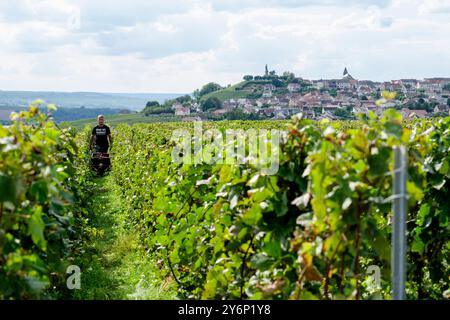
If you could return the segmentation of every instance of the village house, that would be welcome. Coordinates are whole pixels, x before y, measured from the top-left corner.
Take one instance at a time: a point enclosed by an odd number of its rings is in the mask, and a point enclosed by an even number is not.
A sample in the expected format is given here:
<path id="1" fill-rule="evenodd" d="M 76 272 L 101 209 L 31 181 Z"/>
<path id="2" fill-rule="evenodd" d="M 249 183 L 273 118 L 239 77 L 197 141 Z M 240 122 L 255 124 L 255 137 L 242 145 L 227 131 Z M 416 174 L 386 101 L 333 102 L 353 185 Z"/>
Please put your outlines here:
<path id="1" fill-rule="evenodd" d="M 276 90 L 276 87 L 272 84 L 266 84 L 263 86 L 263 90 L 268 91 L 272 91 Z"/>
<path id="2" fill-rule="evenodd" d="M 382 84 L 381 82 L 380 89 L 382 90 L 393 91 L 392 83 L 390 82 L 383 82 Z"/>
<path id="3" fill-rule="evenodd" d="M 184 106 L 181 104 L 182 103 L 176 102 L 172 105 L 172 109 L 175 110 L 178 108 L 182 108 Z"/>
<path id="4" fill-rule="evenodd" d="M 445 86 L 450 84 L 450 78 L 425 78 L 424 80 L 431 83 L 436 84 L 438 85 L 441 90 L 444 86 Z"/>
<path id="5" fill-rule="evenodd" d="M 237 106 L 243 106 L 249 102 L 248 99 L 244 98 L 239 98 L 237 101 Z"/>
<path id="6" fill-rule="evenodd" d="M 442 90 L 441 83 L 440 81 L 433 79 L 424 79 L 424 81 L 420 81 L 419 84 L 419 88 L 429 92 L 431 93 L 435 92 L 439 92 Z"/>
<path id="7" fill-rule="evenodd" d="M 191 105 L 191 109 L 195 111 L 196 112 L 201 112 L 202 110 L 202 108 L 200 104 L 196 102 Z"/>
<path id="8" fill-rule="evenodd" d="M 174 109 L 175 109 L 175 114 L 176 116 L 180 116 L 189 115 L 190 113 L 190 108 L 188 107 L 184 107 L 180 104 L 181 105 L 177 105 Z"/>
<path id="9" fill-rule="evenodd" d="M 350 90 L 352 87 L 352 85 L 349 79 L 339 79 L 341 80 L 336 80 L 336 87 L 341 90 Z"/>
<path id="10" fill-rule="evenodd" d="M 280 98 L 282 99 L 279 99 L 278 105 L 280 105 L 282 107 L 288 107 L 289 105 L 289 101 L 291 100 L 284 98 Z"/>
<path id="11" fill-rule="evenodd" d="M 237 107 L 237 104 L 235 100 L 231 99 L 229 100 L 225 100 L 222 105 L 224 109 L 229 109 L 229 110 L 233 109 Z"/>
<path id="12" fill-rule="evenodd" d="M 375 88 L 375 82 L 374 82 L 370 80 L 358 80 L 357 83 L 357 87 L 362 87 Z"/>
<path id="13" fill-rule="evenodd" d="M 292 98 L 289 100 L 288 107 L 300 107 L 304 105 L 304 102 L 300 100 L 302 99 L 300 98 Z"/>
<path id="14" fill-rule="evenodd" d="M 320 80 L 314 80 L 312 81 L 313 85 L 313 87 L 319 90 L 321 89 L 328 88 L 328 82 L 326 80 L 322 80 L 322 79 Z"/>
<path id="15" fill-rule="evenodd" d="M 282 112 L 276 112 L 274 117 L 271 118 L 271 120 L 285 120 L 287 118 L 285 114 Z"/>
<path id="16" fill-rule="evenodd" d="M 222 115 L 228 112 L 228 110 L 222 109 L 218 109 L 213 111 L 212 110 L 212 114 L 216 115 L 217 116 Z"/>
<path id="17" fill-rule="evenodd" d="M 450 112 L 450 107 L 446 104 L 444 105 L 436 105 L 433 110 L 433 112 L 437 113 L 438 112 Z"/>
<path id="18" fill-rule="evenodd" d="M 368 80 L 355 80 L 345 68 L 342 79 L 328 79 L 312 80 L 302 79 L 300 83 L 287 83 L 287 90 L 281 90 L 272 84 L 270 80 L 250 82 L 246 88 L 252 88 L 251 92 L 262 93 L 260 98 L 236 98 L 223 101 L 221 109 L 212 112 L 217 115 L 221 115 L 240 107 L 247 113 L 257 113 L 264 114 L 269 117 L 281 118 L 291 116 L 302 111 L 303 116 L 316 119 L 319 112 L 322 117 L 336 118 L 335 111 L 339 109 L 345 109 L 355 113 L 372 111 L 380 115 L 386 108 L 401 107 L 414 104 L 421 98 L 427 103 L 432 103 L 438 105 L 434 108 L 434 112 L 448 112 L 449 108 L 447 104 L 448 96 L 442 93 L 443 88 L 446 84 L 450 84 L 450 78 L 427 78 L 423 80 L 409 79 L 403 79 L 380 82 Z M 397 91 L 402 93 L 401 100 L 390 100 L 379 107 L 375 101 L 379 98 L 380 90 Z M 172 106 L 176 115 L 186 116 L 191 112 L 200 112 L 198 103 L 192 103 L 190 109 L 177 102 Z M 422 110 L 406 111 L 410 109 L 402 109 L 407 116 L 423 117 L 428 114 Z M 308 92 L 303 94 L 303 90 Z M 192 121 L 188 119 L 183 121 Z"/>
<path id="19" fill-rule="evenodd" d="M 358 108 L 360 108 L 364 110 L 374 110 L 378 108 L 378 106 L 374 103 L 376 102 L 370 101 L 360 101 Z"/>
<path id="20" fill-rule="evenodd" d="M 261 109 L 259 112 L 264 115 L 267 116 L 272 116 L 274 114 L 275 110 L 275 108 L 263 108 L 265 109 Z"/>
<path id="21" fill-rule="evenodd" d="M 298 83 L 290 83 L 287 85 L 287 89 L 291 92 L 295 92 L 300 90 L 301 89 L 301 85 Z"/>
<path id="22" fill-rule="evenodd" d="M 416 110 L 412 109 L 402 108 L 401 111 L 403 117 L 408 118 L 425 118 L 427 115 L 428 114 L 426 110 Z"/>
<path id="23" fill-rule="evenodd" d="M 405 90 L 405 93 L 415 93 L 417 90 L 418 85 L 418 81 L 415 79 L 399 79 L 400 83 L 404 86 Z"/>
<path id="24" fill-rule="evenodd" d="M 268 90 L 265 90 L 262 95 L 263 98 L 268 98 L 272 97 L 272 91 Z"/>

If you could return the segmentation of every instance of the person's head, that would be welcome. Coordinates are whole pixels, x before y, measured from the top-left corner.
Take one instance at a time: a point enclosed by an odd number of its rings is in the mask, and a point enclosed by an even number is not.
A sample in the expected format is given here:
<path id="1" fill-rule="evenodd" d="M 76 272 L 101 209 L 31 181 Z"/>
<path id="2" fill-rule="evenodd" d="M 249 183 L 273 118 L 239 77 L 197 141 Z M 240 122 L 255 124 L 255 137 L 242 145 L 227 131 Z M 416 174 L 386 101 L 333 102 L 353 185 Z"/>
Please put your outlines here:
<path id="1" fill-rule="evenodd" d="M 98 125 L 102 126 L 104 123 L 104 116 L 102 115 L 98 115 L 97 119 L 98 123 Z"/>

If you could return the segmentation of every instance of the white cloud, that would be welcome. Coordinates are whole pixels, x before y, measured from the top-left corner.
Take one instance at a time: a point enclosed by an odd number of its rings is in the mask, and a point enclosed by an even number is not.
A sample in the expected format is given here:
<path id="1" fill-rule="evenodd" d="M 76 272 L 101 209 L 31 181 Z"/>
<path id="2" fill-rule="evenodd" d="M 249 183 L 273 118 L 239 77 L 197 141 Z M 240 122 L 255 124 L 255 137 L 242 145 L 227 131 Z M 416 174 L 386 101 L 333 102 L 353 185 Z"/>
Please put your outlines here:
<path id="1" fill-rule="evenodd" d="M 395 0 L 391 1 L 355 0 L 340 1 L 328 0 L 311 1 L 239 0 L 222 1 L 178 0 L 157 1 L 153 0 L 39 0 L 7 0 L 0 3 L 1 60 L 5 62 L 0 69 L 0 89 L 144 92 L 190 92 L 209 81 L 215 81 L 224 85 L 239 81 L 244 74 L 263 72 L 265 63 L 280 73 L 289 69 L 300 76 L 311 78 L 324 78 L 339 77 L 346 65 L 354 77 L 378 80 L 406 77 L 450 76 L 450 62 L 446 58 L 450 53 L 448 38 L 450 27 L 447 11 L 448 1 Z M 81 18 L 79 28 L 71 28 L 68 20 L 78 8 Z"/>
<path id="2" fill-rule="evenodd" d="M 450 0 L 428 0 L 422 2 L 419 7 L 419 12 L 423 14 L 444 13 L 450 13 Z"/>

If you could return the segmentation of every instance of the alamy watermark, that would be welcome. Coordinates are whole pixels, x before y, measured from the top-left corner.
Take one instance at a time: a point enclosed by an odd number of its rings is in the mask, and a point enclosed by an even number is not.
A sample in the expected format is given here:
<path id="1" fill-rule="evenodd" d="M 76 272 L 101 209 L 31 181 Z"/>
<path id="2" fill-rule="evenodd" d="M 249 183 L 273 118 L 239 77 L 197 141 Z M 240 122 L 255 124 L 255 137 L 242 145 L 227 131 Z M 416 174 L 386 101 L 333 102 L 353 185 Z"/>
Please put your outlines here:
<path id="1" fill-rule="evenodd" d="M 194 124 L 194 132 L 192 136 L 188 129 L 177 129 L 172 132 L 172 140 L 176 144 L 172 151 L 172 159 L 175 163 L 192 164 L 222 164 L 231 165 L 248 164 L 253 166 L 263 174 L 268 175 L 273 175 L 277 173 L 279 168 L 279 161 L 280 143 L 287 136 L 287 132 L 274 129 L 269 130 L 265 129 L 257 129 L 251 128 L 246 130 L 238 129 L 227 129 L 223 131 L 216 129 L 209 129 L 203 132 L 203 125 L 201 121 L 196 121 Z"/>
<path id="2" fill-rule="evenodd" d="M 79 266 L 75 265 L 71 265 L 67 268 L 66 273 L 71 275 L 66 279 L 66 285 L 69 290 L 80 289 L 81 287 L 81 270 Z"/>
<path id="3" fill-rule="evenodd" d="M 71 8 L 69 15 L 66 22 L 66 25 L 69 30 L 79 30 L 81 27 L 81 9 L 78 7 L 75 6 Z"/>
<path id="4" fill-rule="evenodd" d="M 372 281 L 376 288 L 380 288 L 381 286 L 381 270 L 379 266 L 375 265 L 370 265 L 367 269 L 366 273 L 370 276 Z"/>

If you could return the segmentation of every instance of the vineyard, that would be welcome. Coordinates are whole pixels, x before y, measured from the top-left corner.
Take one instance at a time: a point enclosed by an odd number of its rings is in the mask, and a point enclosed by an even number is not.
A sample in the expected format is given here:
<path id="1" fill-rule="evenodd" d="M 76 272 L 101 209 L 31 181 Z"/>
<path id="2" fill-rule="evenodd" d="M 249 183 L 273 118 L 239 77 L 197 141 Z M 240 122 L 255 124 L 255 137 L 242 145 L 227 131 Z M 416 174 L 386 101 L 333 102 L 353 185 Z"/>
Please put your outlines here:
<path id="1" fill-rule="evenodd" d="M 204 140 L 187 139 L 191 151 L 202 149 L 214 157 L 220 155 L 220 145 L 211 146 L 214 138 L 205 131 L 221 136 L 229 130 L 244 132 L 259 131 L 259 148 L 252 149 L 245 136 L 223 143 L 223 148 L 244 150 L 247 161 L 225 162 L 199 161 L 193 153 L 193 161 L 174 161 L 174 151 L 178 145 L 172 134 L 182 129 L 185 137 L 196 134 L 194 123 L 155 123 L 130 125 L 120 124 L 113 128 L 114 143 L 111 153 L 113 167 L 107 178 L 115 193 L 108 196 L 117 203 L 110 215 L 119 212 L 125 229 L 136 236 L 137 246 L 148 255 L 162 281 L 172 282 L 178 299 L 391 299 L 391 254 L 394 148 L 403 144 L 408 151 L 407 266 L 406 294 L 408 299 L 450 299 L 450 118 L 404 121 L 396 110 L 387 110 L 381 117 L 371 114 L 351 122 L 318 122 L 296 118 L 290 121 L 239 121 L 203 123 Z M 86 260 L 86 243 L 96 236 L 92 225 L 96 212 L 108 210 L 104 202 L 101 209 L 94 199 L 99 181 L 89 169 L 88 141 L 91 128 L 80 130 L 59 128 L 33 104 L 28 111 L 15 115 L 11 126 L 0 128 L 0 299 L 55 298 L 81 298 L 66 288 L 67 265 L 80 264 L 82 270 L 93 262 Z M 268 146 L 271 155 L 277 155 L 276 174 L 267 174 L 247 156 L 256 150 L 256 156 L 261 156 L 262 146 Z M 372 266 L 378 266 L 381 271 L 381 282 L 377 285 L 366 271 Z M 283 132 L 278 145 L 274 143 L 276 129 Z"/>

